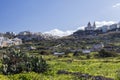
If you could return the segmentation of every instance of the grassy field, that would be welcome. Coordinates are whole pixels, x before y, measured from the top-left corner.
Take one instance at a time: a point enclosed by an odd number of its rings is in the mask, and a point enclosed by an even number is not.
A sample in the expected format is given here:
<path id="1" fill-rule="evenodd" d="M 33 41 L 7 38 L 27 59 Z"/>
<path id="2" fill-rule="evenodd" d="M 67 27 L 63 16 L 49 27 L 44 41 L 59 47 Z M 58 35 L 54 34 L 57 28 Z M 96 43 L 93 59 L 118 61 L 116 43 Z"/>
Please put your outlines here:
<path id="1" fill-rule="evenodd" d="M 48 73 L 40 74 L 32 72 L 27 73 L 25 72 L 19 74 L 11 75 L 2 75 L 1 73 L 0 78 L 0 80 L 83 80 L 81 79 L 77 79 L 75 76 L 66 74 L 66 75 L 61 74 L 57 74 L 57 73 L 59 70 L 63 70 L 71 72 L 76 72 L 87 73 L 94 76 L 102 76 L 115 79 L 115 80 L 119 80 L 119 78 L 115 78 L 119 76 L 117 75 L 120 74 L 120 62 L 119 58 L 113 58 L 97 59 L 86 59 L 82 60 L 78 58 L 74 57 L 69 57 L 59 58 L 55 56 L 50 55 L 48 56 L 43 56 L 45 60 L 46 59 L 48 64 L 50 64 L 51 70 L 51 71 L 46 72 Z"/>
<path id="2" fill-rule="evenodd" d="M 96 75 L 99 76 L 103 76 L 115 79 L 116 78 L 116 74 L 118 73 L 115 73 L 119 70 L 120 66 L 119 60 L 117 59 L 94 59 L 84 60 L 80 60 L 73 58 L 74 59 L 69 58 L 65 59 L 66 58 L 62 59 L 52 60 L 52 63 L 50 60 L 49 63 L 53 67 L 53 71 L 55 75 L 56 74 L 58 70 L 66 70 L 70 72 L 75 72 L 88 73 L 88 74 L 96 76 Z"/>
<path id="3" fill-rule="evenodd" d="M 56 71 L 61 70 L 66 70 L 70 72 L 76 72 L 87 73 L 91 75 L 98 75 L 107 77 L 112 78 L 116 79 L 114 78 L 116 78 L 116 74 L 118 73 L 116 73 L 120 68 L 120 66 L 119 59 L 114 59 L 110 58 L 106 59 L 93 59 L 85 60 L 71 59 L 70 61 L 70 57 L 69 59 L 58 59 L 51 62 L 50 60 L 49 63 L 52 64 L 53 69 L 56 74 Z"/>

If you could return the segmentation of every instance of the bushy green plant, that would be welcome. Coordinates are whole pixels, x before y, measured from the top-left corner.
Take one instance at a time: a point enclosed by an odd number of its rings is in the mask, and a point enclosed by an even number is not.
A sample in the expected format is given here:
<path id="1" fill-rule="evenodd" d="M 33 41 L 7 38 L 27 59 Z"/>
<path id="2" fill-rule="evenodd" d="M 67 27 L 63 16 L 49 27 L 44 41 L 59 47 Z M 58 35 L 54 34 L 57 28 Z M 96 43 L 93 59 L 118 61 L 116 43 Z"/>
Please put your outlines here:
<path id="1" fill-rule="evenodd" d="M 107 57 L 116 57 L 118 54 L 114 52 L 107 51 L 103 49 L 101 50 L 100 50 L 97 56 L 100 57 L 104 58 Z"/>
<path id="2" fill-rule="evenodd" d="M 42 51 L 38 54 L 45 55 L 49 55 L 51 53 L 46 51 Z"/>
<path id="3" fill-rule="evenodd" d="M 90 59 L 91 57 L 88 53 L 86 56 L 86 59 Z"/>
<path id="4" fill-rule="evenodd" d="M 21 51 L 17 51 L 13 49 L 7 51 L 8 53 L 7 54 L 3 54 L 2 65 L 2 70 L 3 74 L 13 74 L 20 73 L 24 71 L 28 72 L 33 71 L 40 73 L 46 72 L 49 68 L 49 67 L 45 60 L 41 57 L 31 56 L 27 53 L 22 53 Z"/>

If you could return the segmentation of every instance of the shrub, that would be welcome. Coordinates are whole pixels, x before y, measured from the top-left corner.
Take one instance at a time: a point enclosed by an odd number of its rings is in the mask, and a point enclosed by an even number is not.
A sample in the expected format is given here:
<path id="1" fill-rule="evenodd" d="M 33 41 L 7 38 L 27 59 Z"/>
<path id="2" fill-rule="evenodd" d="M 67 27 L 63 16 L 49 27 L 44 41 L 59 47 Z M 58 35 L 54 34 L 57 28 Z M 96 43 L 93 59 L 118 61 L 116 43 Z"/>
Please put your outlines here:
<path id="1" fill-rule="evenodd" d="M 49 66 L 46 62 L 42 57 L 31 56 L 30 57 L 28 53 L 23 53 L 20 51 L 15 51 L 14 49 L 12 50 L 8 50 L 8 53 L 3 55 L 2 64 L 2 70 L 3 74 L 14 74 L 24 72 L 22 71 L 28 72 L 32 71 L 40 73 L 42 73 L 46 72 L 49 68 Z"/>
<path id="2" fill-rule="evenodd" d="M 45 51 L 42 51 L 38 54 L 45 55 L 49 55 L 49 52 Z"/>
<path id="3" fill-rule="evenodd" d="M 32 63 L 33 67 L 33 71 L 38 73 L 42 73 L 46 72 L 49 68 L 49 67 L 45 60 L 41 57 L 40 58 L 36 57 L 37 58 L 33 58 Z"/>
<path id="4" fill-rule="evenodd" d="M 90 59 L 91 57 L 88 53 L 86 56 L 86 59 Z"/>
<path id="5" fill-rule="evenodd" d="M 74 56 L 79 56 L 78 52 L 76 50 L 73 55 Z"/>
<path id="6" fill-rule="evenodd" d="M 105 57 L 116 57 L 118 54 L 114 52 L 107 51 L 103 49 L 101 50 L 100 50 L 97 56 L 100 57 L 104 58 Z"/>

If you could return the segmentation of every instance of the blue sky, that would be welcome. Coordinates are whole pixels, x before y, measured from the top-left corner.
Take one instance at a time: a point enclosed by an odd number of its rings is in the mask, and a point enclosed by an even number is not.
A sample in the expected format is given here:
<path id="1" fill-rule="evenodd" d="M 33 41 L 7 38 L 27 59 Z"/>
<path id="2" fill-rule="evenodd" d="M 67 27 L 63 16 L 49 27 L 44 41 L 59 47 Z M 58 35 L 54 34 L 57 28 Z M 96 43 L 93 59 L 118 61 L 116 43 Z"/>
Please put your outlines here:
<path id="1" fill-rule="evenodd" d="M 81 26 L 87 25 L 88 21 L 94 22 L 95 21 L 103 22 L 101 21 L 120 21 L 120 0 L 0 0 L 0 32 L 10 31 L 17 32 L 28 30 L 34 32 L 44 32 L 56 29 L 64 31 L 70 30 L 74 30 Z"/>

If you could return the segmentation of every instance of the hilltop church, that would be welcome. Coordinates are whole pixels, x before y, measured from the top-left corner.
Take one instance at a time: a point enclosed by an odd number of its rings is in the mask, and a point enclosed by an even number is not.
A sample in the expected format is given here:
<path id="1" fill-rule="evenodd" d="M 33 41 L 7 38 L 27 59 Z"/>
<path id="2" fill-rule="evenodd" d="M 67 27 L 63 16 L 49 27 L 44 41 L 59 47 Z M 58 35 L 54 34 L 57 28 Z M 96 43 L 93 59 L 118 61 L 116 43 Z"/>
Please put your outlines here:
<path id="1" fill-rule="evenodd" d="M 85 27 L 85 29 L 86 31 L 91 30 L 92 31 L 96 29 L 96 26 L 95 21 L 93 25 L 92 26 L 90 22 L 89 21 L 87 27 Z"/>

